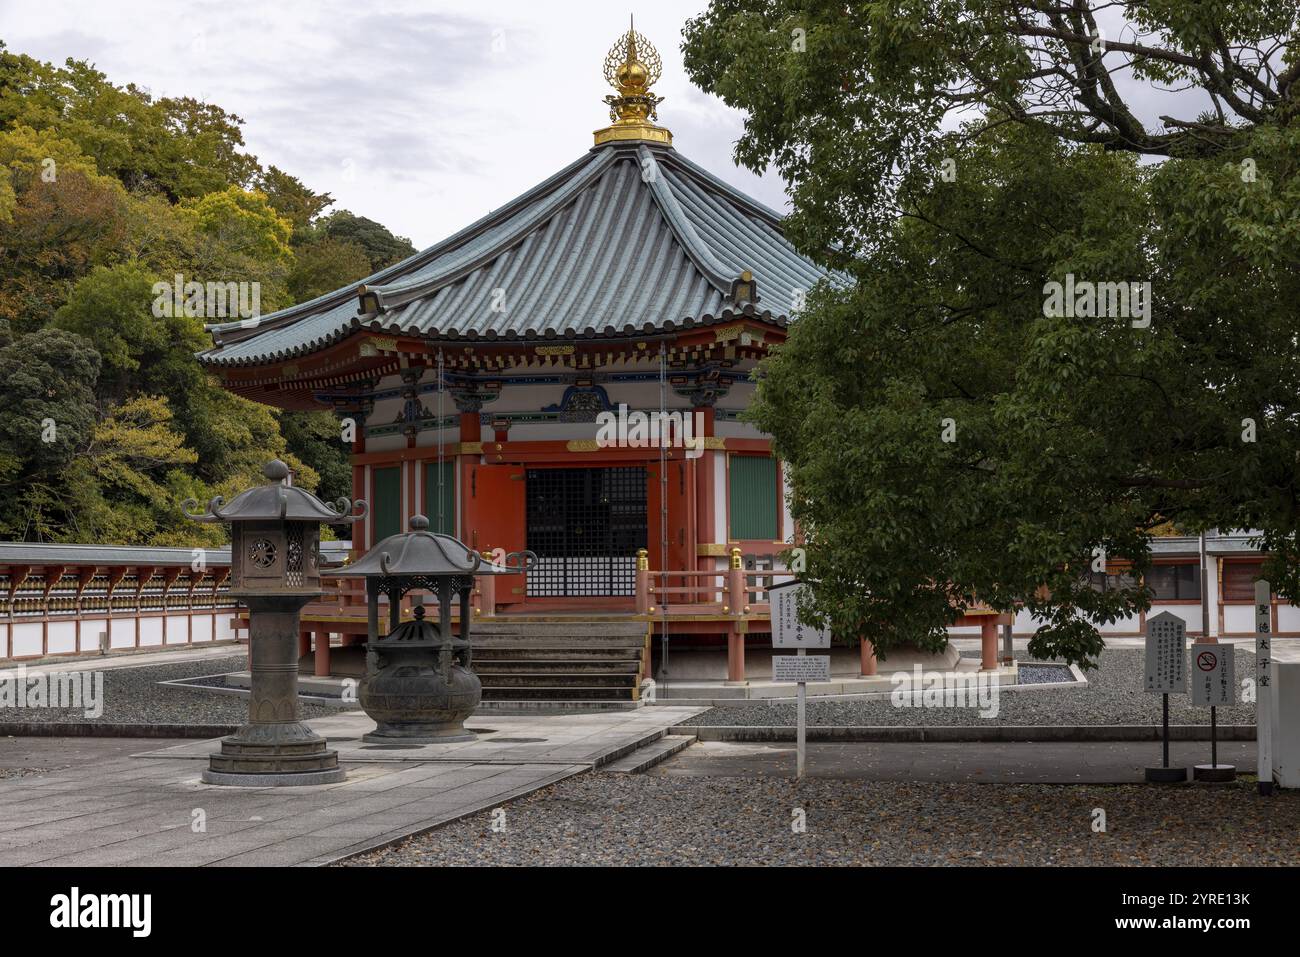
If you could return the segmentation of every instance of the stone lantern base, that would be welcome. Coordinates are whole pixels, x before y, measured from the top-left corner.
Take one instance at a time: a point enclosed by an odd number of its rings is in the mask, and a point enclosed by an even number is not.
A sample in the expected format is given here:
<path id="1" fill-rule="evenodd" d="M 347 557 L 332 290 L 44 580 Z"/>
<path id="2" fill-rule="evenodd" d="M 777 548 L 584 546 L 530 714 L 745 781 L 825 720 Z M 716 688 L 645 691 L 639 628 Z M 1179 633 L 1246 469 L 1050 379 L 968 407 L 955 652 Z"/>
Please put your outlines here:
<path id="1" fill-rule="evenodd" d="M 201 775 L 204 783 L 255 787 L 274 786 L 301 786 L 342 782 L 346 779 L 346 772 L 338 766 L 337 751 L 327 748 L 327 741 L 299 722 L 278 722 L 246 725 L 233 735 L 223 739 L 221 751 L 210 758 L 210 767 Z"/>
<path id="2" fill-rule="evenodd" d="M 328 748 L 327 741 L 300 721 L 297 694 L 297 638 L 299 630 L 299 609 L 305 602 L 302 596 L 264 596 L 240 594 L 250 610 L 251 680 L 248 723 L 222 741 L 220 751 L 212 755 L 202 778 L 205 783 L 254 787 L 328 784 L 346 780 L 346 772 L 339 767 L 337 751 Z"/>

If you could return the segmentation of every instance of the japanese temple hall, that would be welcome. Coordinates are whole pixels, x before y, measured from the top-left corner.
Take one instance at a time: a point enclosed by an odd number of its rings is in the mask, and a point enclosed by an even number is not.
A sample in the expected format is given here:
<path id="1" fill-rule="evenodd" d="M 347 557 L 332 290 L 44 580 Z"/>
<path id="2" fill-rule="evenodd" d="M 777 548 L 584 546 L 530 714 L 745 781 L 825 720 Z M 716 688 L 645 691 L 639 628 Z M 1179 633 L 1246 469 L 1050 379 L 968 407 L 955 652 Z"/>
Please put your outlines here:
<path id="1" fill-rule="evenodd" d="M 629 29 L 606 59 L 611 125 L 594 132 L 594 145 L 569 165 L 488 215 L 423 252 L 345 288 L 264 317 L 209 327 L 215 345 L 199 358 L 231 391 L 284 410 L 329 409 L 354 426 L 352 495 L 371 504 L 370 514 L 353 532 L 358 555 L 424 513 L 435 531 L 451 533 L 479 552 L 532 550 L 538 560 L 529 572 L 497 580 L 491 614 L 670 614 L 677 635 L 734 635 L 738 616 L 767 632 L 765 596 L 756 586 L 738 608 L 727 597 L 727 575 L 738 562 L 753 587 L 754 572 L 782 567 L 776 556 L 796 538 L 783 493 L 782 470 L 765 435 L 738 419 L 754 392 L 750 372 L 784 333 L 807 291 L 827 274 L 782 237 L 782 218 L 692 162 L 674 147 L 670 131 L 655 124 L 660 59 L 645 37 Z M 649 596 L 637 607 L 638 561 L 653 573 Z M 612 418 L 629 426 L 614 434 Z"/>

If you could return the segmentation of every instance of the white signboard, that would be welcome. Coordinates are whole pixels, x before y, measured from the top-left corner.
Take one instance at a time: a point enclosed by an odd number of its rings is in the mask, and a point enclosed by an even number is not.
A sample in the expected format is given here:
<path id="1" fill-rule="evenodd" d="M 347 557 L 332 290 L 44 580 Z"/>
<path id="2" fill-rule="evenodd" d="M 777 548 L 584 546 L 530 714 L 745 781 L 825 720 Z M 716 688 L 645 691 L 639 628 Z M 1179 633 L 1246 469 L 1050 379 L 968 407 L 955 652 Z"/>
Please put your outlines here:
<path id="1" fill-rule="evenodd" d="M 1235 704 L 1235 678 L 1233 645 L 1228 644 L 1194 643 L 1191 647 L 1192 702 L 1193 706 L 1229 706 Z"/>
<path id="2" fill-rule="evenodd" d="M 1163 612 L 1148 619 L 1146 623 L 1146 660 L 1145 691 L 1155 693 L 1186 693 L 1186 623 L 1182 618 L 1169 612 Z"/>
<path id="3" fill-rule="evenodd" d="M 773 680 L 779 682 L 830 682 L 830 657 L 825 655 L 805 656 L 789 656 L 780 655 L 772 657 L 773 669 Z"/>
<path id="4" fill-rule="evenodd" d="M 772 647 L 778 649 L 786 648 L 827 649 L 831 648 L 831 635 L 829 630 L 813 628 L 802 623 L 797 612 L 799 595 L 804 587 L 800 582 L 778 584 L 770 589 L 771 607 Z"/>

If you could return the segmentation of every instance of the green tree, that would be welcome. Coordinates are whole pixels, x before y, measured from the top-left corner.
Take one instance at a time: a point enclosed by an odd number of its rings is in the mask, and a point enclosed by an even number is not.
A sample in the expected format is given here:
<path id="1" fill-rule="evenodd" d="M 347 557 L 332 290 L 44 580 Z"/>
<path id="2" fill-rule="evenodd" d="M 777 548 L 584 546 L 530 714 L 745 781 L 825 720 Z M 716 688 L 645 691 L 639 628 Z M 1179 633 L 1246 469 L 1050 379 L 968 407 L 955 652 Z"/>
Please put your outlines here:
<path id="1" fill-rule="evenodd" d="M 355 243 L 325 237 L 295 247 L 295 260 L 286 280 L 289 298 L 295 303 L 305 302 L 326 294 L 372 274 L 372 265 L 365 251 Z"/>
<path id="2" fill-rule="evenodd" d="M 1300 357 L 1294 304 L 1300 300 L 1300 137 L 1295 5 L 1172 1 L 1126 6 L 1132 29 L 1098 44 L 1100 2 L 1063 5 L 975 0 L 844 5 L 788 0 L 721 0 L 686 28 L 686 64 L 696 83 L 749 113 L 736 157 L 755 170 L 774 162 L 790 184 L 790 234 L 805 250 L 847 271 L 851 285 L 819 288 L 760 377 L 753 416 L 790 468 L 793 514 L 807 538 L 808 576 L 817 583 L 813 610 L 846 637 L 868 636 L 885 652 L 905 641 L 941 644 L 944 627 L 976 599 L 1007 611 L 1020 602 L 1046 620 L 1030 651 L 1088 663 L 1102 647 L 1096 626 L 1149 605 L 1141 586 L 1095 591 L 1084 578 L 1099 557 L 1131 559 L 1139 575 L 1150 562 L 1150 536 L 1157 528 L 1254 528 L 1274 557 L 1267 573 L 1281 594 L 1300 600 L 1300 474 Z M 1147 86 L 1178 82 L 1200 90 L 1207 112 L 1164 116 L 1157 128 L 1122 94 L 1111 73 L 1123 59 Z M 1149 312 L 1088 309 L 1051 315 L 1053 285 L 1069 281 L 1150 284 Z"/>
<path id="3" fill-rule="evenodd" d="M 100 358 L 88 341 L 67 331 L 50 329 L 14 337 L 7 324 L 0 319 L 0 380 L 5 386 L 5 403 L 0 418 L 0 535 L 14 539 L 48 539 L 67 515 L 50 516 L 39 507 L 40 490 L 66 481 L 64 474 L 92 433 L 97 419 L 94 386 L 100 370 Z"/>
<path id="4" fill-rule="evenodd" d="M 416 251 L 409 239 L 394 236 L 389 230 L 373 220 L 357 216 L 346 210 L 340 210 L 322 219 L 319 225 L 320 231 L 325 237 L 338 241 L 352 243 L 362 248 L 370 260 L 371 271 L 374 272 L 414 255 Z"/>

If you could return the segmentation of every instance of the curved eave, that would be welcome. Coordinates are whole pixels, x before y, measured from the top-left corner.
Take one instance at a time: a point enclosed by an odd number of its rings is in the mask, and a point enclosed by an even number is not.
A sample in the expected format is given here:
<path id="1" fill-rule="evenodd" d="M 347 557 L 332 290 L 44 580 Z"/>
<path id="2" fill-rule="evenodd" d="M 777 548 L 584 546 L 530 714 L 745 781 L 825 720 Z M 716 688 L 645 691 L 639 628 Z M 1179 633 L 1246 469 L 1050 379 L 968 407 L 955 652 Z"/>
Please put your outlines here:
<path id="1" fill-rule="evenodd" d="M 521 334 L 462 336 L 455 330 L 448 330 L 442 335 L 415 335 L 394 323 L 384 324 L 371 317 L 357 317 L 349 327 L 292 348 L 254 356 L 222 357 L 217 349 L 195 354 L 204 366 L 226 368 L 266 366 L 308 356 L 359 334 L 375 334 L 423 340 L 432 344 L 445 343 L 480 346 L 529 346 L 550 343 L 608 342 L 670 338 L 687 331 L 749 319 L 784 330 L 790 321 L 788 316 L 758 309 L 747 303 L 743 308 L 724 310 L 718 313 L 684 318 L 679 321 L 647 322 L 639 326 L 629 323 L 620 328 L 610 327 L 561 334 L 551 330 L 541 333 L 530 331 Z"/>

